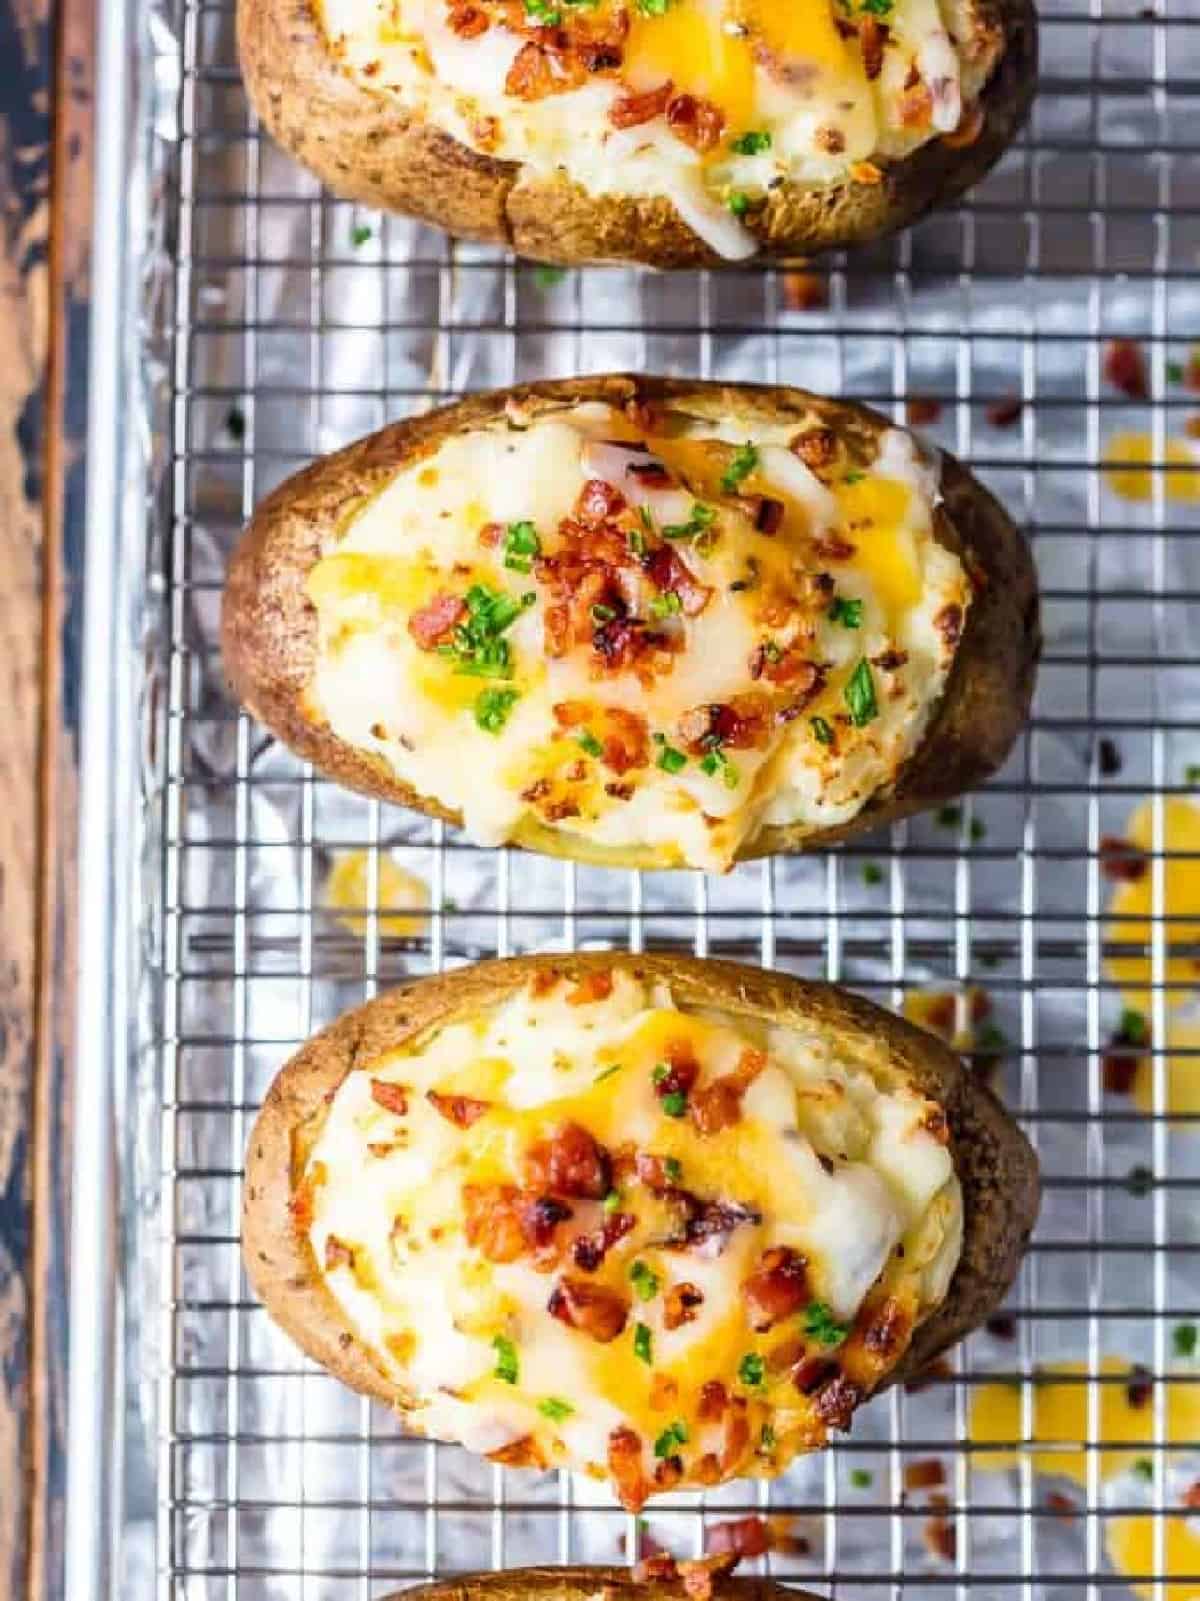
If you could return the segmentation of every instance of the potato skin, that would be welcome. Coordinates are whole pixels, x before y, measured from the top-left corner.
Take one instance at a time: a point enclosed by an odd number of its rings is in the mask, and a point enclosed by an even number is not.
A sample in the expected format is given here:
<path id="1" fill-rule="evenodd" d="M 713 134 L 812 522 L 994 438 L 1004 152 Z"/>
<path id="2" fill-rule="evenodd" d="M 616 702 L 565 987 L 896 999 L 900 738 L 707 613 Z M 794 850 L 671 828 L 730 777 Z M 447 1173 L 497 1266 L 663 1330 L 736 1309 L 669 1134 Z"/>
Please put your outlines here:
<path id="1" fill-rule="evenodd" d="M 815 1023 L 834 1037 L 850 1037 L 885 1047 L 899 1075 L 941 1104 L 949 1122 L 951 1153 L 963 1193 L 964 1225 L 962 1255 L 943 1305 L 915 1329 L 909 1350 L 887 1382 L 908 1378 L 990 1315 L 1009 1289 L 1038 1212 L 1039 1182 L 1036 1155 L 1003 1106 L 964 1068 L 958 1055 L 931 1034 L 841 988 L 728 962 L 669 955 L 595 952 L 489 961 L 417 981 L 352 1010 L 315 1036 L 278 1072 L 250 1136 L 246 1159 L 242 1228 L 243 1254 L 249 1280 L 271 1317 L 304 1351 L 353 1388 L 391 1405 L 397 1402 L 396 1388 L 349 1329 L 289 1208 L 294 1178 L 305 1158 L 298 1131 L 315 1136 L 314 1121 L 350 1071 L 432 1026 L 471 1016 L 512 996 L 536 973 L 554 972 L 574 981 L 590 972 L 619 970 L 669 984 L 677 1001 L 687 1005 L 717 1007 L 731 1015 L 770 1016 L 775 1024 Z"/>
<path id="2" fill-rule="evenodd" d="M 275 139 L 338 195 L 435 224 L 454 235 L 509 245 L 521 256 L 568 266 L 605 261 L 633 261 L 665 269 L 729 265 L 694 233 L 666 198 L 592 195 L 561 172 L 548 178 L 526 177 L 519 164 L 479 155 L 452 137 L 399 110 L 393 99 L 357 84 L 340 68 L 329 50 L 313 0 L 237 0 L 237 34 L 243 77 L 253 107 Z M 984 124 L 973 144 L 957 149 L 936 138 L 887 169 L 881 183 L 782 184 L 743 220 L 767 258 L 794 257 L 864 243 L 909 226 L 935 205 L 950 203 L 980 180 L 1010 144 L 1027 116 L 1037 78 L 1037 30 L 1033 0 L 970 0 L 968 52 L 990 75 L 979 99 Z"/>
<path id="3" fill-rule="evenodd" d="M 460 817 L 402 783 L 383 759 L 356 749 L 305 713 L 305 691 L 314 673 L 318 619 L 304 588 L 309 569 L 333 546 L 341 522 L 362 498 L 381 488 L 398 469 L 434 451 L 448 436 L 493 422 L 510 405 L 531 417 L 583 401 L 666 403 L 701 416 L 737 415 L 773 423 L 814 413 L 864 450 L 891 424 L 869 407 L 819 398 L 799 389 L 617 375 L 544 382 L 486 393 L 389 427 L 315 462 L 283 483 L 258 506 L 231 560 L 222 603 L 222 642 L 225 670 L 235 695 L 282 741 L 332 779 L 355 790 L 458 824 Z M 749 858 L 828 845 L 940 804 L 984 780 L 1004 761 L 1028 714 L 1041 644 L 1037 578 L 1026 543 L 996 500 L 951 456 L 942 455 L 942 505 L 935 515 L 935 538 L 958 555 L 980 579 L 943 695 L 922 741 L 889 787 L 875 793 L 848 823 L 805 834 L 799 825 L 765 827 L 748 842 L 741 855 Z M 519 842 L 545 854 L 618 867 L 661 867 L 649 851 L 594 848 L 565 832 L 543 826 L 527 830 Z"/>
<path id="4" fill-rule="evenodd" d="M 568 1567 L 531 1567 L 473 1574 L 427 1584 L 386 1597 L 382 1601 L 398 1601 L 410 1595 L 414 1601 L 593 1601 L 602 1590 L 606 1601 L 687 1601 L 687 1593 L 681 1580 L 636 1582 L 629 1567 L 572 1566 Z M 783 1586 L 763 1577 L 714 1576 L 711 1601 L 819 1601 L 811 1592 Z"/>

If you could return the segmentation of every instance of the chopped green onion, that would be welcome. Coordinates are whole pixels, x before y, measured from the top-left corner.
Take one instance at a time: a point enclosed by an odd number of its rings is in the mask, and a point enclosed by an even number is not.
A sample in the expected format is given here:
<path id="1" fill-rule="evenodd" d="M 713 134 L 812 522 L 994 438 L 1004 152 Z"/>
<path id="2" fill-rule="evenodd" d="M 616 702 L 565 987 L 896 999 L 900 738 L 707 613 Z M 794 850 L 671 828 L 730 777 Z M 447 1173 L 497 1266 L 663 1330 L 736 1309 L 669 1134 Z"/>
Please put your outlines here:
<path id="1" fill-rule="evenodd" d="M 481 691 L 474 704 L 474 715 L 477 726 L 482 730 L 497 735 L 506 723 L 513 707 L 519 698 L 517 691 L 509 689 L 489 689 Z"/>
<path id="2" fill-rule="evenodd" d="M 680 1420 L 674 1420 L 657 1438 L 654 1445 L 655 1456 L 660 1459 L 668 1458 L 678 1454 L 677 1448 L 687 1442 L 689 1437 L 685 1424 Z"/>
<path id="3" fill-rule="evenodd" d="M 600 742 L 590 731 L 585 729 L 577 737 L 577 744 L 589 755 L 598 759 L 603 753 L 603 747 Z"/>
<path id="4" fill-rule="evenodd" d="M 661 1098 L 661 1106 L 664 1113 L 673 1118 L 680 1118 L 685 1115 L 687 1108 L 687 1097 L 683 1091 L 674 1091 Z"/>
<path id="5" fill-rule="evenodd" d="M 659 596 L 651 598 L 647 608 L 649 617 L 653 620 L 660 620 L 668 616 L 680 614 L 682 610 L 682 603 L 678 593 L 672 590 L 666 590 Z"/>
<path id="6" fill-rule="evenodd" d="M 648 1365 L 652 1365 L 652 1336 L 650 1328 L 645 1323 L 637 1322 L 634 1327 L 633 1344 L 634 1353 L 637 1357 Z"/>
<path id="7" fill-rule="evenodd" d="M 847 1326 L 837 1323 L 828 1304 L 820 1301 L 812 1301 L 805 1311 L 803 1326 L 805 1334 L 827 1347 L 832 1347 L 841 1343 L 849 1332 Z"/>
<path id="8" fill-rule="evenodd" d="M 750 156 L 761 154 L 770 149 L 772 144 L 772 136 L 769 131 L 750 130 L 731 141 L 731 148 L 735 153 Z"/>
<path id="9" fill-rule="evenodd" d="M 612 1189 L 605 1195 L 602 1205 L 603 1210 L 606 1214 L 611 1215 L 617 1211 L 621 1203 L 621 1195 L 618 1190 Z"/>
<path id="10" fill-rule="evenodd" d="M 558 1423 L 574 1413 L 574 1407 L 566 1401 L 555 1397 L 546 1397 L 538 1403 L 538 1410 L 542 1415 Z"/>
<path id="11" fill-rule="evenodd" d="M 854 727 L 864 727 L 878 716 L 878 710 L 874 682 L 869 663 L 864 658 L 858 664 L 845 687 L 844 696 Z"/>
<path id="12" fill-rule="evenodd" d="M 765 1372 L 765 1365 L 763 1357 L 759 1353 L 749 1352 L 742 1357 L 738 1370 L 739 1381 L 748 1388 L 755 1389 L 760 1388 L 764 1382 Z"/>
<path id="13" fill-rule="evenodd" d="M 687 764 L 687 757 L 683 752 L 669 745 L 664 743 L 658 757 L 656 765 L 661 769 L 670 774 L 675 774 L 682 770 Z"/>
<path id="14" fill-rule="evenodd" d="M 1146 1017 L 1140 1012 L 1130 1009 L 1124 1009 L 1121 1015 L 1118 1033 L 1120 1041 L 1136 1045 L 1143 1045 L 1149 1042 L 1149 1028 Z"/>
<path id="15" fill-rule="evenodd" d="M 863 603 L 862 599 L 851 599 L 839 596 L 835 598 L 827 613 L 830 620 L 849 629 L 857 629 L 861 626 Z"/>
<path id="16" fill-rule="evenodd" d="M 721 480 L 722 491 L 727 494 L 735 494 L 744 480 L 753 473 L 758 464 L 759 456 L 756 447 L 749 441 L 738 449 Z"/>
<path id="17" fill-rule="evenodd" d="M 529 521 L 521 521 L 508 525 L 504 543 L 504 564 L 506 568 L 523 573 L 530 572 L 531 559 L 541 553 L 540 540 L 533 523 Z"/>
<path id="18" fill-rule="evenodd" d="M 526 17 L 542 26 L 551 27 L 557 26 L 561 20 L 561 12 L 547 0 L 525 0 Z"/>
<path id="19" fill-rule="evenodd" d="M 862 875 L 864 883 L 869 886 L 879 885 L 883 880 L 884 875 L 882 869 L 877 863 L 867 862 L 862 866 Z"/>
<path id="20" fill-rule="evenodd" d="M 1148 1458 L 1139 1458 L 1132 1464 L 1132 1471 L 1139 1478 L 1147 1482 L 1152 1481 L 1154 1474 L 1153 1462 Z"/>
<path id="21" fill-rule="evenodd" d="M 823 716 L 813 716 L 810 720 L 810 725 L 812 729 L 814 738 L 822 745 L 829 746 L 833 744 L 834 734 L 832 726 Z"/>
<path id="22" fill-rule="evenodd" d="M 749 197 L 742 191 L 734 191 L 728 197 L 727 204 L 729 211 L 737 218 L 743 218 L 748 212 L 750 205 Z"/>
<path id="23" fill-rule="evenodd" d="M 695 502 L 691 516 L 686 523 L 663 526 L 662 532 L 663 537 L 669 540 L 684 540 L 694 538 L 711 527 L 716 517 L 715 509 L 703 503 Z"/>
<path id="24" fill-rule="evenodd" d="M 493 1376 L 504 1382 L 515 1385 L 518 1381 L 519 1369 L 517 1350 L 512 1340 L 502 1335 L 496 1335 L 491 1342 L 497 1358 Z"/>
<path id="25" fill-rule="evenodd" d="M 639 1298 L 643 1301 L 652 1300 L 659 1290 L 660 1280 L 647 1263 L 639 1259 L 633 1262 L 629 1269 L 629 1278 Z"/>
<path id="26" fill-rule="evenodd" d="M 360 223 L 352 227 L 350 238 L 353 246 L 360 247 L 372 238 L 372 230 L 369 225 Z"/>
<path id="27" fill-rule="evenodd" d="M 673 1183 L 679 1183 L 682 1178 L 682 1163 L 676 1157 L 668 1157 L 663 1159 L 663 1168 L 668 1179 Z"/>
<path id="28" fill-rule="evenodd" d="M 566 278 L 566 268 L 545 264 L 534 267 L 534 282 L 539 289 L 548 290 L 560 284 Z"/>
<path id="29" fill-rule="evenodd" d="M 623 1063 L 617 1062 L 605 1068 L 596 1075 L 594 1079 L 594 1083 L 599 1083 L 609 1078 L 621 1070 Z"/>
<path id="30" fill-rule="evenodd" d="M 1199 1333 L 1196 1323 L 1184 1323 L 1176 1326 L 1173 1332 L 1173 1347 L 1175 1355 L 1181 1358 L 1190 1358 L 1196 1355 Z"/>

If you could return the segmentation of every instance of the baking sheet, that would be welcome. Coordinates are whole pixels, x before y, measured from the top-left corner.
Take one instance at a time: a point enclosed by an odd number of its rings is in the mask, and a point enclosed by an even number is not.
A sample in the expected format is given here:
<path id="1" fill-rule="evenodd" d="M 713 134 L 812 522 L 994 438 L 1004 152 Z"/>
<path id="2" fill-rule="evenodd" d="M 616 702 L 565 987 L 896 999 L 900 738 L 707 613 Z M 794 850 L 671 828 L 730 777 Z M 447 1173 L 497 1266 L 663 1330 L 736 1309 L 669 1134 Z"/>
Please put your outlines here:
<path id="1" fill-rule="evenodd" d="M 146 531 L 146 569 L 134 601 L 143 648 L 117 676 L 141 729 L 140 878 L 130 911 L 132 1040 L 117 1112 L 124 1236 L 118 1592 L 201 1601 L 372 1598 L 414 1578 L 530 1561 L 619 1560 L 641 1533 L 694 1555 L 712 1523 L 753 1511 L 782 1516 L 791 1545 L 758 1564 L 832 1595 L 1129 1596 L 1104 1557 L 1111 1517 L 1158 1501 L 1176 1509 L 1200 1462 L 1171 1452 L 1147 1481 L 1133 1474 L 1074 1485 L 1022 1467 L 973 1470 L 966 1423 L 974 1387 L 995 1374 L 1019 1386 L 1027 1429 L 1039 1364 L 1115 1356 L 1167 1375 L 1175 1327 L 1199 1314 L 1198 1125 L 1141 1116 L 1102 1089 L 1101 1054 L 1124 1004 L 1104 972 L 1100 838 L 1121 833 L 1137 800 L 1170 795 L 1200 759 L 1196 504 L 1167 499 L 1161 472 L 1146 502 L 1116 496 L 1099 466 L 1114 433 L 1146 432 L 1156 461 L 1199 401 L 1170 374 L 1200 336 L 1200 4 L 1058 4 L 1043 11 L 1043 85 L 1028 136 L 963 208 L 932 218 L 903 239 L 821 266 L 829 304 L 791 311 L 785 274 L 748 270 L 664 277 L 616 268 L 553 274 L 330 199 L 253 128 L 237 78 L 231 6 L 156 0 L 128 17 L 140 131 L 124 217 L 137 274 L 129 325 L 137 369 L 120 456 L 141 500 L 121 517 Z M 1040 1149 L 1047 1194 L 1034 1246 L 1011 1298 L 1016 1337 L 972 1336 L 938 1383 L 871 1402 L 844 1443 L 762 1488 L 744 1482 L 651 1505 L 645 1532 L 587 1480 L 503 1470 L 402 1435 L 396 1423 L 305 1364 L 253 1303 L 237 1262 L 241 1151 L 253 1112 L 280 1063 L 308 1032 L 381 986 L 479 956 L 582 945 L 691 948 L 845 981 L 893 1006 L 915 987 L 984 986 L 1006 1042 L 997 1082 Z M 547 375 L 622 369 L 789 382 L 873 401 L 901 418 L 910 395 L 942 402 L 926 438 L 963 456 L 1031 533 L 1044 589 L 1047 648 L 1033 721 L 1003 772 L 951 822 L 923 817 L 833 854 L 740 867 L 727 878 L 609 873 L 474 847 L 440 824 L 338 792 L 238 715 L 223 691 L 215 645 L 221 573 L 253 502 L 314 454 L 460 391 Z M 400 938 L 374 915 L 351 925 L 323 908 L 329 872 L 343 852 L 363 849 L 373 893 L 384 856 L 425 883 L 431 912 Z M 945 1465 L 955 1556 L 928 1550 L 929 1496 L 903 1492 L 904 1464 L 933 1456 Z M 1146 355 L 1152 399 L 1130 403 L 1103 380 L 1105 342 L 1130 336 Z M 1154 1388 L 1160 1440 L 1170 1394 L 1200 1375 L 1188 1366 Z M 1158 984 L 1148 1022 L 1162 1039 L 1169 993 Z M 1021 402 L 1011 427 L 988 420 L 993 402 Z M 1100 738 L 1117 747 L 1120 773 L 1101 774 Z M 1089 1386 L 1091 1444 L 1100 1421 L 1098 1383 Z"/>

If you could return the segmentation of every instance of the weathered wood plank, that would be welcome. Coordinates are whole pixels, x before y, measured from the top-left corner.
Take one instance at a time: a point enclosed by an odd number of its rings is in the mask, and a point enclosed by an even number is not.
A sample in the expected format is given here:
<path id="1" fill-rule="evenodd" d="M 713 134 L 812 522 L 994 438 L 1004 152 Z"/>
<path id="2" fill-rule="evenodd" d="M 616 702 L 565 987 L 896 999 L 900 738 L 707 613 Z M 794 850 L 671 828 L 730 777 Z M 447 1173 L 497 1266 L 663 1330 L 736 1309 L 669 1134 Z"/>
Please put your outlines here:
<path id="1" fill-rule="evenodd" d="M 82 455 L 90 151 L 91 8 L 70 0 L 55 12 L 50 0 L 0 0 L 0 353 L 0 680 L 3 696 L 0 730 L 0 1486 L 0 1594 L 42 1601 L 61 1595 L 66 1339 L 67 1174 L 75 816 L 75 701 L 70 689 L 78 639 L 79 530 L 82 526 Z"/>

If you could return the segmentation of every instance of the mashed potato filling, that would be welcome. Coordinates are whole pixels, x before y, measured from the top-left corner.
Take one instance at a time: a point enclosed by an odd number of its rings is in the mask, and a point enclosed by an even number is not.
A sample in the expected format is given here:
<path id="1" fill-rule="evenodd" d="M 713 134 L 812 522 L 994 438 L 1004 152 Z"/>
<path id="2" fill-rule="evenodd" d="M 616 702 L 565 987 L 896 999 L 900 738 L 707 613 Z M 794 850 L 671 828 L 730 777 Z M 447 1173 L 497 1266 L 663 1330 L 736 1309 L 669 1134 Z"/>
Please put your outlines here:
<path id="1" fill-rule="evenodd" d="M 573 853 L 603 861 L 634 849 L 652 864 L 727 871 L 765 826 L 796 825 L 811 832 L 850 821 L 916 749 L 944 690 L 972 598 L 963 564 L 934 537 L 937 476 L 905 431 L 886 431 L 872 460 L 818 421 L 769 424 L 582 403 L 530 420 L 516 415 L 448 438 L 349 515 L 335 544 L 310 571 L 307 589 L 318 616 L 318 654 L 307 710 L 346 742 L 380 757 L 413 790 L 458 814 L 475 841 L 545 846 L 552 835 L 570 834 Z"/>
<path id="2" fill-rule="evenodd" d="M 880 166 L 939 136 L 969 134 L 980 74 L 953 38 L 971 30 L 950 0 L 782 0 L 323 0 L 320 9 L 330 46 L 348 73 L 372 93 L 390 96 L 479 153 L 514 161 L 543 176 L 563 171 L 593 194 L 664 197 L 714 250 L 731 259 L 751 255 L 757 244 L 743 221 L 777 183 L 880 182 Z"/>
<path id="3" fill-rule="evenodd" d="M 942 1303 L 961 1250 L 962 1206 L 943 1108 L 907 1085 L 877 1045 L 857 1049 L 818 1031 L 676 1006 L 668 989 L 624 971 L 593 970 L 577 981 L 547 971 L 482 1015 L 436 1028 L 394 1054 L 355 1064 L 299 1149 L 292 1209 L 341 1312 L 395 1385 L 414 1429 L 517 1464 L 563 1466 L 611 1479 L 628 1507 L 667 1487 L 779 1472 L 796 1452 L 821 1446 L 904 1355 L 914 1327 Z"/>

